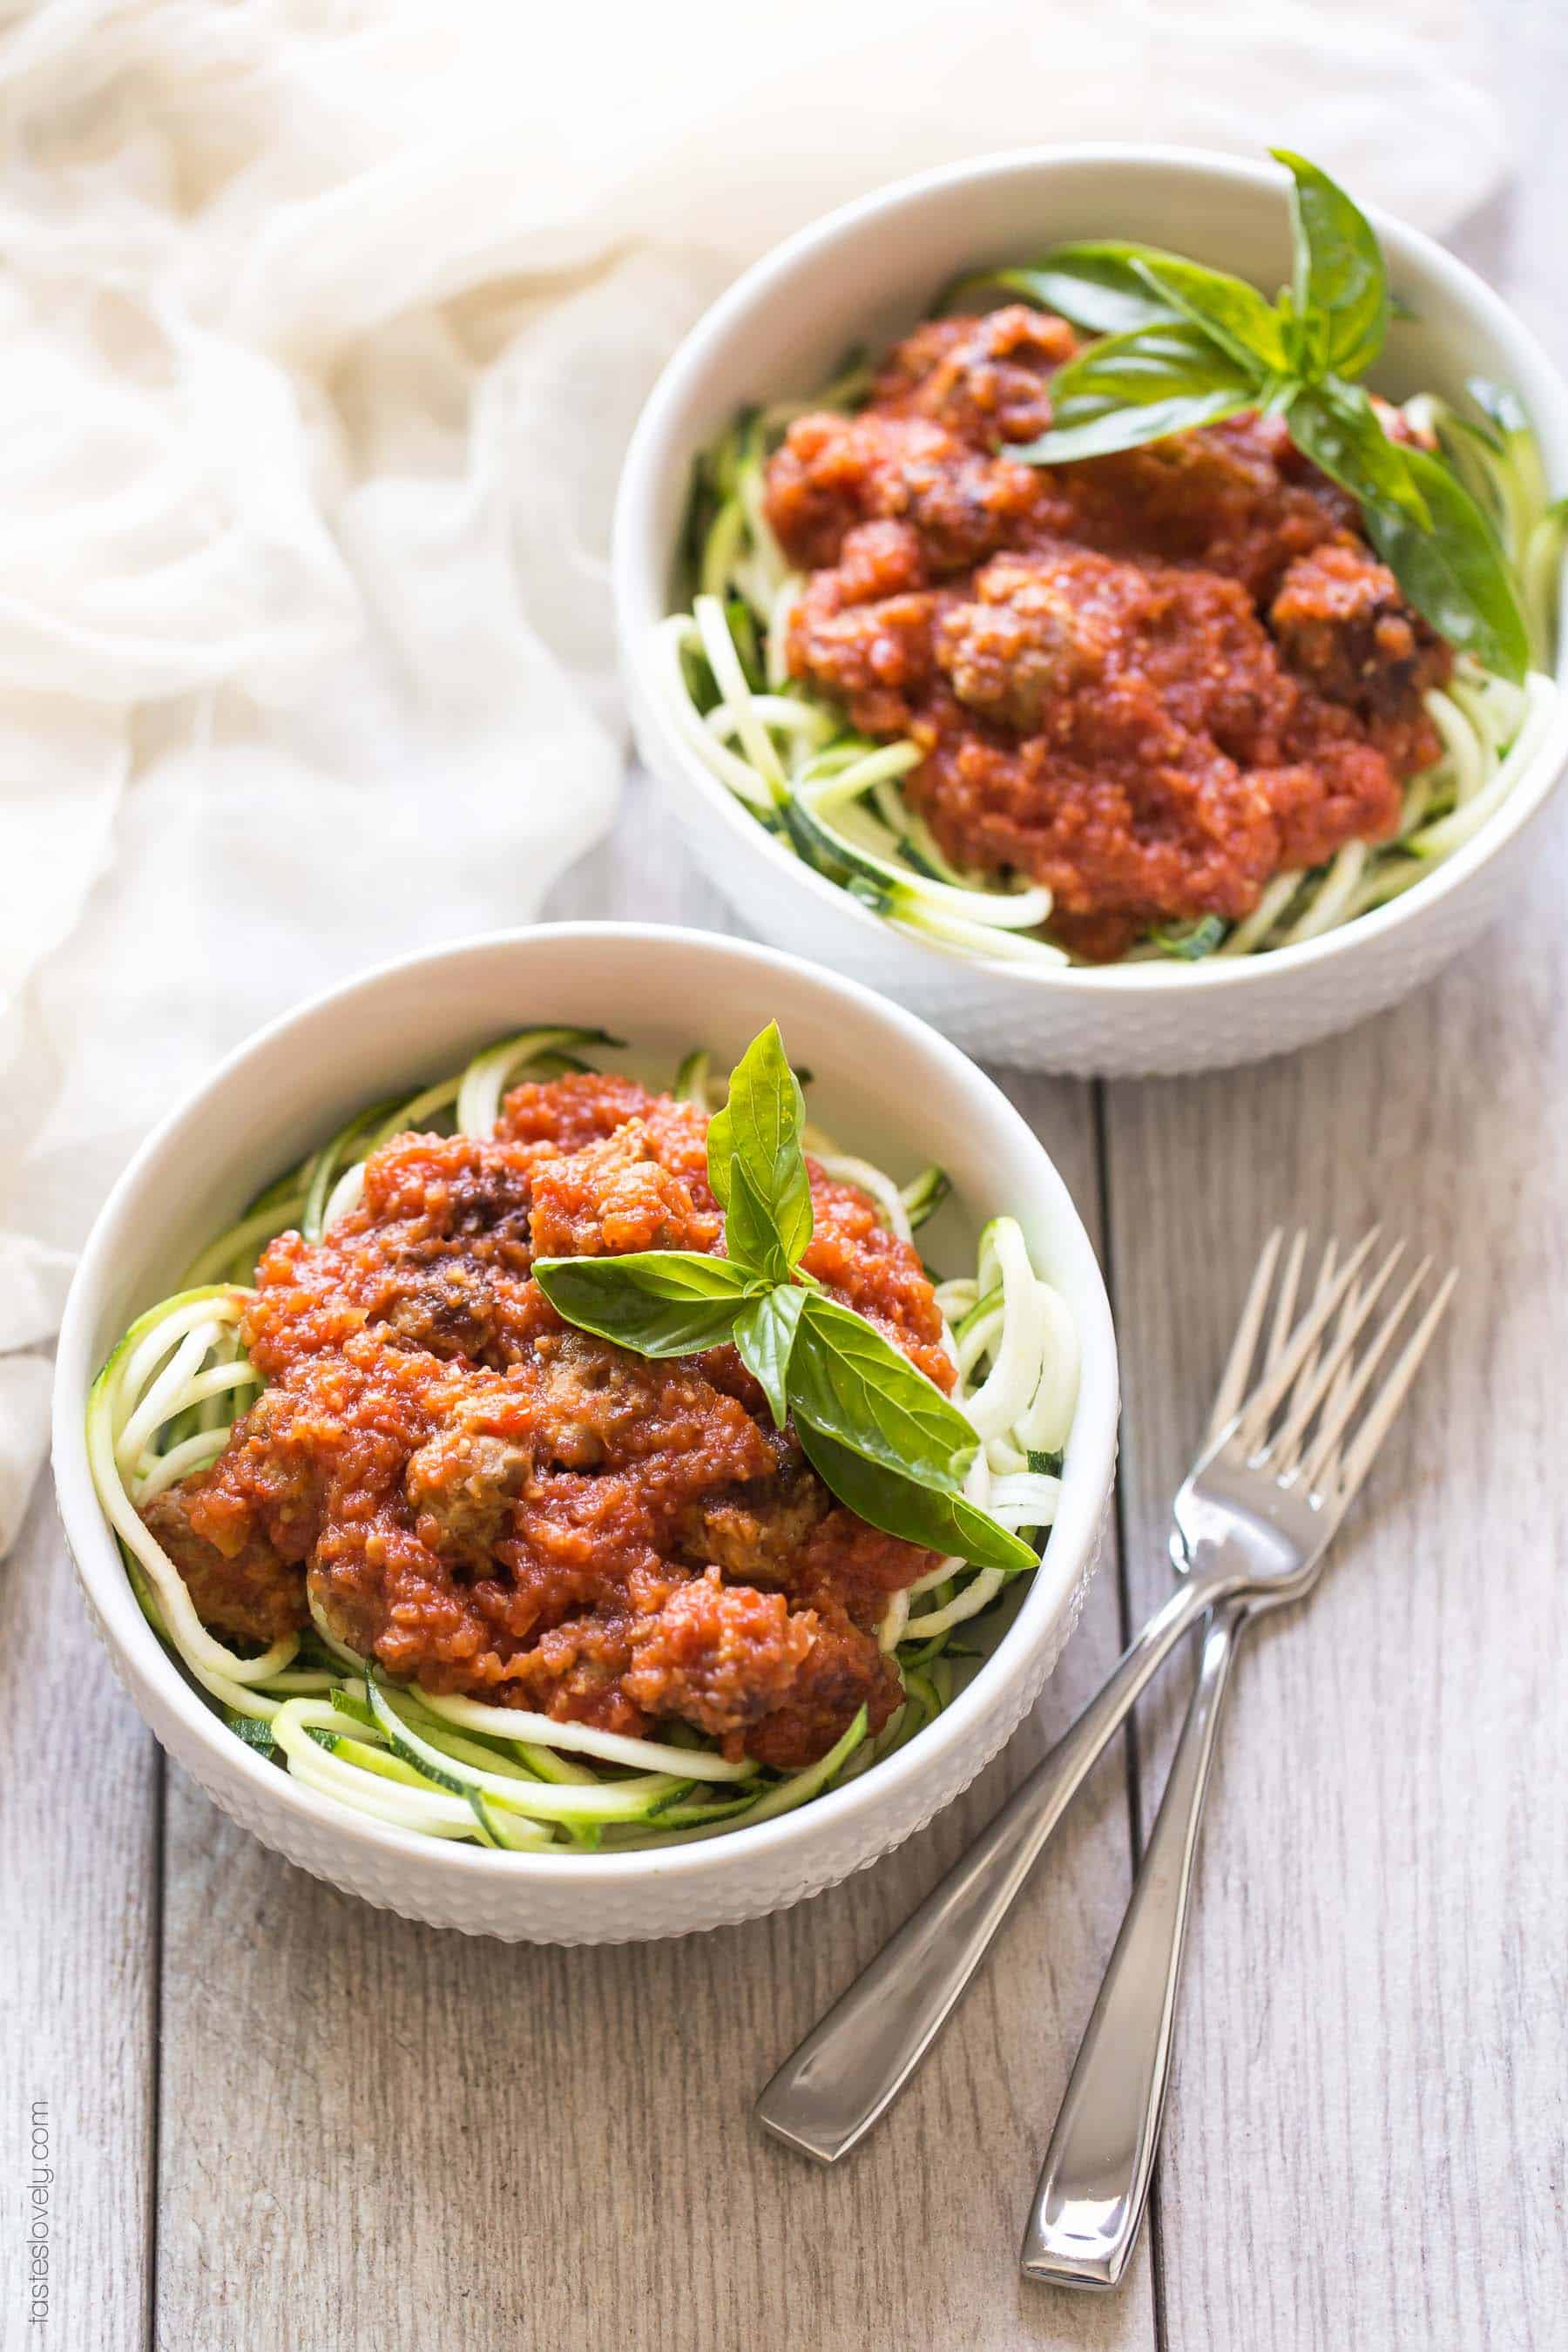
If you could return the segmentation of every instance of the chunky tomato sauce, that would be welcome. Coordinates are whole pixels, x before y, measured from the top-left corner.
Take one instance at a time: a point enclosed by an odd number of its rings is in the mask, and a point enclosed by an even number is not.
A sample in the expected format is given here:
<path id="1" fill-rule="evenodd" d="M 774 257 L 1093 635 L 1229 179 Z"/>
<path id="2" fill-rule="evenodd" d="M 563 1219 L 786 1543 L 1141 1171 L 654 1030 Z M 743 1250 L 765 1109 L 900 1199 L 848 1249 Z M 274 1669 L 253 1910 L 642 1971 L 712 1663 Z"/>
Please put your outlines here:
<path id="1" fill-rule="evenodd" d="M 863 1704 L 879 1728 L 900 1696 L 873 1631 L 891 1595 L 932 1566 L 932 1555 L 878 1532 L 836 1504 L 729 1346 L 681 1360 L 648 1361 L 563 1325 L 530 1276 L 538 1255 L 719 1249 L 722 1223 L 706 1178 L 704 1115 L 616 1076 L 591 1073 L 515 1089 L 491 1138 L 400 1135 L 369 1160 L 363 1203 L 315 1246 L 288 1233 L 266 1250 L 242 1332 L 266 1389 L 214 1466 L 153 1501 L 144 1516 L 184 1575 L 199 1614 L 214 1629 L 262 1640 L 307 1622 L 307 1587 L 336 1637 L 397 1676 L 633 1734 L 675 1718 L 772 1766 L 795 1767 L 824 1754 Z M 804 1265 L 947 1389 L 952 1378 L 931 1288 L 914 1252 L 879 1225 L 868 1199 L 810 1166 L 816 1231 Z"/>
<path id="2" fill-rule="evenodd" d="M 855 726 L 876 738 L 911 737 L 925 755 L 904 788 L 955 865 L 1047 884 L 1056 898 L 1052 931 L 1080 954 L 1111 959 L 1160 922 L 1246 916 L 1276 873 L 1321 865 L 1348 842 L 1387 839 L 1398 827 L 1402 782 L 1441 751 L 1421 695 L 1449 674 L 1450 656 L 1361 537 L 1353 503 L 1294 450 L 1280 421 L 1248 414 L 1142 448 L 1055 469 L 1026 464 L 1008 451 L 1050 424 L 1049 376 L 1078 346 L 1064 320 L 1016 306 L 923 325 L 889 354 L 864 411 L 799 419 L 768 467 L 767 514 L 789 560 L 808 575 L 787 635 L 790 671 L 843 704 Z"/>

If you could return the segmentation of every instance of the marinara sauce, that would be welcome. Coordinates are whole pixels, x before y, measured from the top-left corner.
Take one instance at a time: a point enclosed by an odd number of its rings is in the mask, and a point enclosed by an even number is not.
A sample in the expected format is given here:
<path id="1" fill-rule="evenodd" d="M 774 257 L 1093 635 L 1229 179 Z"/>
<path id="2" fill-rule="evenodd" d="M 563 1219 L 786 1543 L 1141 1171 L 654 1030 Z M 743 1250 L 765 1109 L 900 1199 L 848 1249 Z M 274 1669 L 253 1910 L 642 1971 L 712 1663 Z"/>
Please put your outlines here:
<path id="1" fill-rule="evenodd" d="M 864 410 L 800 418 L 768 467 L 767 514 L 787 556 L 807 577 L 786 635 L 791 674 L 832 696 L 869 736 L 911 738 L 924 755 L 903 786 L 954 865 L 1048 885 L 1056 899 L 1051 930 L 1077 953 L 1110 960 L 1161 923 L 1248 914 L 1275 874 L 1322 865 L 1348 842 L 1384 840 L 1397 830 L 1404 782 L 1442 750 L 1421 697 L 1449 676 L 1451 657 L 1361 536 L 1353 503 L 1293 448 L 1281 420 L 1248 414 L 1124 453 L 1050 469 L 1009 453 L 1050 425 L 1049 377 L 1078 346 L 1063 320 L 1016 306 L 924 324 L 889 355 Z"/>
<path id="2" fill-rule="evenodd" d="M 892 1595 L 933 1565 L 933 1555 L 876 1531 L 835 1502 L 730 1346 L 679 1360 L 647 1360 L 563 1324 L 531 1276 L 533 1256 L 721 1248 L 722 1222 L 706 1177 L 706 1115 L 615 1076 L 585 1073 L 517 1088 L 491 1137 L 399 1135 L 368 1160 L 363 1202 L 315 1245 L 289 1232 L 266 1249 L 241 1331 L 266 1389 L 213 1466 L 155 1498 L 143 1517 L 182 1570 L 204 1622 L 261 1642 L 307 1622 L 307 1588 L 334 1635 L 396 1676 L 632 1735 L 679 1719 L 767 1764 L 793 1769 L 825 1754 L 863 1704 L 879 1728 L 901 1696 L 874 1631 Z M 931 1285 L 914 1251 L 879 1226 L 868 1197 L 809 1165 L 816 1228 L 804 1265 L 833 1295 L 866 1316 L 945 1390 L 953 1377 Z"/>

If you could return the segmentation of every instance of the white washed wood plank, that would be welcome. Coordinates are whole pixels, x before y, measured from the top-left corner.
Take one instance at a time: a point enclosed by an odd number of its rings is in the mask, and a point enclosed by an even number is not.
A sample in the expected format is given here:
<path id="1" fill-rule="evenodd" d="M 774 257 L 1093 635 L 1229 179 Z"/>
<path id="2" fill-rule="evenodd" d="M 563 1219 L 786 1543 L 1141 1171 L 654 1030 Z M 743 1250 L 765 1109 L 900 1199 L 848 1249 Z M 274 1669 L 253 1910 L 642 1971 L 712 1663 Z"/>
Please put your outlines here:
<path id="1" fill-rule="evenodd" d="M 0 2342 L 6 2347 L 142 2345 L 148 2294 L 156 1929 L 158 1751 L 114 1680 L 76 1591 L 47 1483 L 40 1484 L 21 1538 L 0 1571 L 0 1984 L 6 2022 L 0 2039 L 0 2108 L 5 2137 L 7 2250 L 0 2289 Z M 31 2324 L 26 2236 L 37 2211 L 48 2224 L 48 2325 Z M 47 2103 L 47 2207 L 31 2205 L 30 2129 L 34 2100 Z"/>

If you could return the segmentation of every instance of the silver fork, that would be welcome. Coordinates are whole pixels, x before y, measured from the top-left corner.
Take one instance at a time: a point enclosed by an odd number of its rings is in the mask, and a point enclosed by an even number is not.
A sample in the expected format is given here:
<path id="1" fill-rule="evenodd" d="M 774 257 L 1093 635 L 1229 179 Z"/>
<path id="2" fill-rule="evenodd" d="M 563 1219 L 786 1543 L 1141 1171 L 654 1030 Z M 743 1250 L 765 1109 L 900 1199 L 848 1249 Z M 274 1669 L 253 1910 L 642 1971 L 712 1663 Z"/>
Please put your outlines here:
<path id="1" fill-rule="evenodd" d="M 1347 1445 L 1344 1433 L 1431 1267 L 1422 1264 L 1357 1360 L 1353 1348 L 1399 1261 L 1397 1247 L 1364 1287 L 1355 1277 L 1343 1291 L 1330 1339 L 1300 1349 L 1289 1330 L 1305 1256 L 1305 1234 L 1298 1234 L 1286 1260 L 1257 1388 L 1244 1400 L 1281 1246 L 1276 1233 L 1259 1263 L 1211 1416 L 1203 1456 L 1176 1496 L 1171 1547 L 1177 1575 L 1199 1576 L 1230 1550 L 1250 1557 L 1263 1589 L 1229 1596 L 1215 1605 L 1203 1641 L 1196 1685 L 1127 1912 L 1071 2076 L 1039 2179 L 1020 2257 L 1026 2275 L 1059 2284 L 1115 2287 L 1133 2250 L 1146 2203 L 1168 2084 L 1192 1877 L 1219 1720 L 1240 1638 L 1253 1615 L 1304 1595 L 1318 1579 L 1326 1548 L 1391 1423 L 1455 1285 L 1451 1272 L 1430 1301 L 1391 1377 L 1371 1403 Z M 1333 1244 L 1323 1259 L 1307 1325 L 1336 1290 Z"/>
<path id="2" fill-rule="evenodd" d="M 1276 1232 L 1257 1268 L 1210 1420 L 1205 1449 L 1177 1496 L 1171 1550 L 1178 1588 L 1125 1652 L 1100 1692 L 976 1841 L 763 2088 L 755 2114 L 773 2135 L 825 2164 L 843 2157 L 887 2109 L 935 2041 L 1055 1827 L 1143 1689 L 1183 1635 L 1213 1612 L 1188 1719 L 1130 1911 L 1046 2160 L 1022 2258 L 1028 2274 L 1084 2284 L 1114 2285 L 1131 2249 L 1146 2197 L 1166 2078 L 1192 1861 L 1221 1703 L 1239 1633 L 1249 1614 L 1302 1598 L 1315 1582 L 1325 1547 L 1366 1475 L 1446 1308 L 1456 1276 L 1443 1280 L 1377 1389 L 1372 1385 L 1426 1283 L 1431 1261 L 1418 1267 L 1374 1332 L 1368 1326 L 1402 1256 L 1398 1246 L 1364 1279 L 1375 1230 L 1342 1264 L 1331 1244 L 1310 1305 L 1292 1324 L 1307 1249 L 1304 1234 L 1284 1254 Z M 1247 1386 L 1266 1319 L 1270 1324 L 1257 1386 Z"/>

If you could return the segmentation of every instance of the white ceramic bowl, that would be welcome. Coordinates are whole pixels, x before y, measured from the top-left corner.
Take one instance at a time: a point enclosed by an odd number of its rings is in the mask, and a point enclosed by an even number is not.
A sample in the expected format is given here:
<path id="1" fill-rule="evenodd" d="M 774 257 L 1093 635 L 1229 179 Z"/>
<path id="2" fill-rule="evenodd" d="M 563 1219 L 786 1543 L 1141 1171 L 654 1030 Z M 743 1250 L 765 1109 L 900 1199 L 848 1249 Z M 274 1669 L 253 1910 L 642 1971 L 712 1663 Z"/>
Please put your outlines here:
<path id="1" fill-rule="evenodd" d="M 59 1508 L 83 1592 L 122 1683 L 163 1744 L 233 1817 L 303 1868 L 405 1916 L 514 1940 L 589 1942 L 663 1937 L 764 1914 L 840 1879 L 908 1836 L 964 1787 L 1007 1738 L 1038 1695 L 1074 1622 L 1100 1545 L 1114 1464 L 1118 1400 L 1114 1339 L 1103 1284 L 1085 1231 L 1045 1150 L 992 1082 L 930 1028 L 856 984 L 767 950 L 677 929 L 585 924 L 537 929 L 460 944 L 380 968 L 276 1023 L 235 1054 L 142 1147 L 98 1219 L 72 1285 L 58 1350 L 53 1455 Z M 852 1148 L 909 1172 L 935 1158 L 952 1173 L 956 1197 L 931 1233 L 955 1269 L 967 1261 L 981 1222 L 1005 1208 L 1019 1217 L 1036 1261 L 1069 1303 L 1083 1349 L 1081 1392 L 1065 1463 L 1059 1517 L 1042 1563 L 993 1655 L 937 1723 L 860 1779 L 791 1814 L 709 1843 L 630 1854 L 510 1854 L 423 1838 L 378 1824 L 302 1786 L 229 1733 L 182 1674 L 140 1613 L 90 1481 L 82 1426 L 89 1383 L 121 1333 L 263 1184 L 338 1126 L 354 1106 L 440 1076 L 485 1042 L 538 1020 L 606 1025 L 659 1067 L 700 1041 L 730 1059 L 775 1014 L 793 1056 L 815 1072 L 812 1115 Z"/>
<path id="2" fill-rule="evenodd" d="M 996 155 L 897 184 L 810 226 L 752 268 L 707 314 L 672 358 L 646 406 L 626 457 L 616 516 L 614 570 L 618 631 L 638 743 L 698 860 L 758 932 L 890 992 L 990 1060 L 1089 1075 L 1165 1074 L 1253 1059 L 1346 1026 L 1425 982 L 1501 909 L 1520 882 L 1529 826 L 1568 763 L 1568 696 L 1511 798 L 1470 844 L 1389 906 L 1321 939 L 1250 959 L 1174 967 L 1040 970 L 975 961 L 905 937 L 806 866 L 762 829 L 679 740 L 646 681 L 650 635 L 672 605 L 672 573 L 695 454 L 748 402 L 811 394 L 858 343 L 880 348 L 925 313 L 938 290 L 963 269 L 1026 258 L 1057 240 L 1116 236 L 1158 242 L 1271 288 L 1289 276 L 1286 178 L 1279 167 L 1164 148 L 1082 146 Z M 1455 395 L 1476 372 L 1513 387 L 1534 420 L 1551 481 L 1568 485 L 1568 390 L 1533 337 L 1477 276 L 1425 236 L 1373 211 L 1395 289 L 1416 315 L 1395 323 L 1374 380 L 1394 399 L 1427 388 Z"/>

